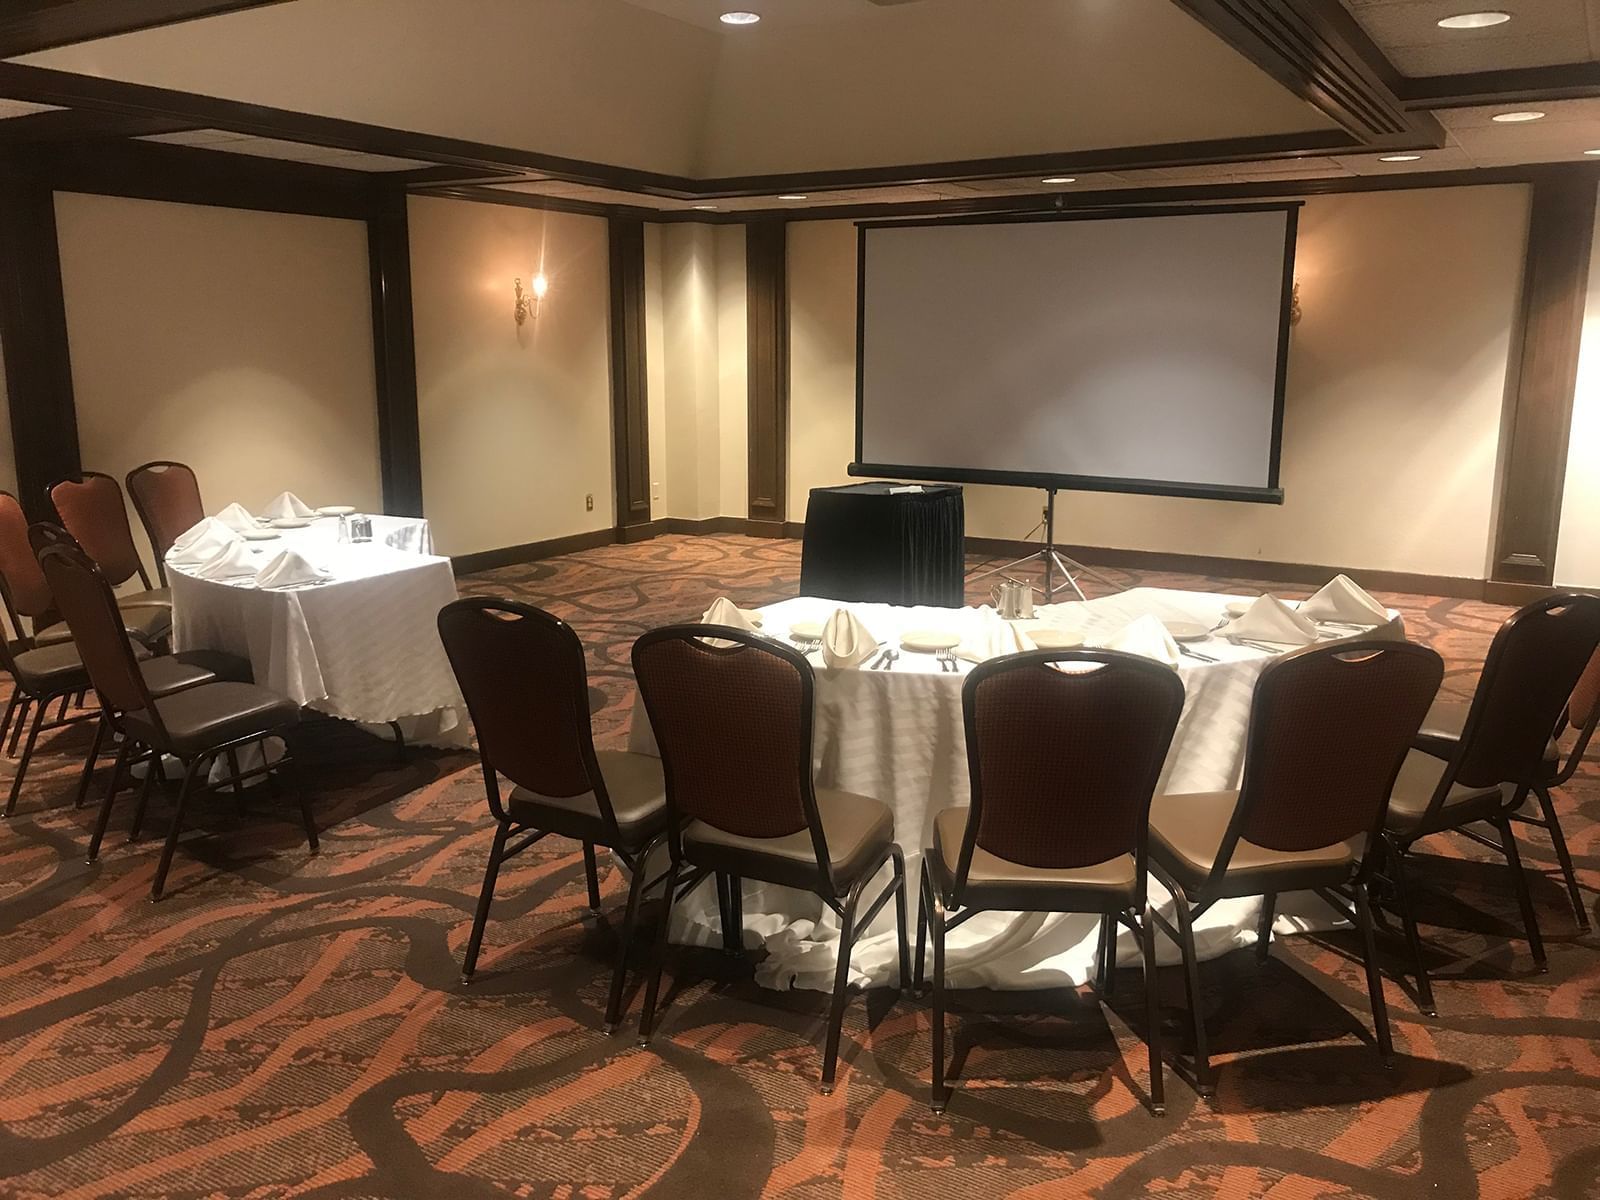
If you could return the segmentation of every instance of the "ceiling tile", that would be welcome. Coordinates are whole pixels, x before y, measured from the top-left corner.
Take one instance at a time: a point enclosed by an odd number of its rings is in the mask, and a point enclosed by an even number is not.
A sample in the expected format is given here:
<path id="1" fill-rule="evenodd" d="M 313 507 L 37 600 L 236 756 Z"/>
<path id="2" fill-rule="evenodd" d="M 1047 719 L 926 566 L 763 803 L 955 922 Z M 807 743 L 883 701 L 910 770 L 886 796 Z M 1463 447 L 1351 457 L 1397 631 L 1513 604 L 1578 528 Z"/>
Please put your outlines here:
<path id="1" fill-rule="evenodd" d="M 47 111 L 57 111 L 59 106 L 16 100 L 0 98 L 0 119 L 7 119 L 35 114 Z"/>

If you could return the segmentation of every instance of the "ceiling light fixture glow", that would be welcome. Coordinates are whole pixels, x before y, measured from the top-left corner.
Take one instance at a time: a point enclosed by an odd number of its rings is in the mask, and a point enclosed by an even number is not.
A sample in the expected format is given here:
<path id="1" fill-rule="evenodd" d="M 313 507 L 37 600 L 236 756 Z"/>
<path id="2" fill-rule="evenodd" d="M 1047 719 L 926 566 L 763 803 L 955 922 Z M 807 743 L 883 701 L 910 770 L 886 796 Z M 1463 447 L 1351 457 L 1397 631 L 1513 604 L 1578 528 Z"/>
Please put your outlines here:
<path id="1" fill-rule="evenodd" d="M 1419 154 L 1394 154 L 1380 157 L 1381 162 L 1396 163 L 1411 162 L 1420 160 L 1422 156 Z"/>
<path id="2" fill-rule="evenodd" d="M 709 204 L 702 204 L 693 206 L 696 211 L 717 211 L 717 206 Z"/>
<path id="3" fill-rule="evenodd" d="M 803 201 L 809 198 L 805 195 L 801 194 L 784 194 L 777 197 L 780 201 Z"/>
<path id="4" fill-rule="evenodd" d="M 1582 152 L 1588 156 L 1593 156 L 1600 157 L 1600 149 L 1592 149 Z"/>
<path id="5" fill-rule="evenodd" d="M 1522 123 L 1534 121 L 1544 118 L 1547 114 L 1542 111 L 1530 110 L 1499 113 L 1490 118 L 1496 123 Z"/>
<path id="6" fill-rule="evenodd" d="M 1075 183 L 1076 181 L 1075 177 L 1059 176 L 1053 176 L 1042 179 L 1042 183 L 1048 185 L 1063 185 Z"/>
<path id="7" fill-rule="evenodd" d="M 719 19 L 722 23 L 737 26 L 753 25 L 761 20 L 760 14 L 748 11 L 729 11 L 721 14 Z"/>
<path id="8" fill-rule="evenodd" d="M 1451 30 L 1471 30 L 1492 27 L 1511 21 L 1511 14 L 1501 11 L 1480 11 L 1460 14 L 1443 18 L 1436 22 L 1438 27 Z"/>

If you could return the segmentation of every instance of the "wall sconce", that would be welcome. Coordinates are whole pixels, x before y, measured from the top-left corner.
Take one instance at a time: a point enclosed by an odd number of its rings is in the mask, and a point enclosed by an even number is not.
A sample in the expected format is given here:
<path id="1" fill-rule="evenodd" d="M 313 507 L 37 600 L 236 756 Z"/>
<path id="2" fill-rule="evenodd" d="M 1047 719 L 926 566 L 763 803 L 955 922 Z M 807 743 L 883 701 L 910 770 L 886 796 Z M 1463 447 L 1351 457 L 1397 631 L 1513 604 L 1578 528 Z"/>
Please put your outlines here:
<path id="1" fill-rule="evenodd" d="M 532 278 L 529 291 L 525 293 L 520 276 L 514 280 L 514 292 L 515 296 L 514 317 L 516 323 L 519 328 L 530 318 L 537 319 L 539 304 L 547 293 L 549 284 L 546 276 L 541 271 Z"/>
<path id="2" fill-rule="evenodd" d="M 1299 280 L 1295 279 L 1292 285 L 1289 319 L 1290 326 L 1297 326 L 1300 322 L 1302 315 Z"/>

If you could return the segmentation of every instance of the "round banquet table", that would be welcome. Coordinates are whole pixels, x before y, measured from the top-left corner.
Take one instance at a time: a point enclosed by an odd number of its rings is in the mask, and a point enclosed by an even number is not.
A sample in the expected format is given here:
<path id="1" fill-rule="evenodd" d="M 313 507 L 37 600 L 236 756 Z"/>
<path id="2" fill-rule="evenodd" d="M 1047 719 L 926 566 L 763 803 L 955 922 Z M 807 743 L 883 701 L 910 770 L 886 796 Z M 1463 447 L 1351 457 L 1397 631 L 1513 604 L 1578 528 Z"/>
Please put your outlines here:
<path id="1" fill-rule="evenodd" d="M 890 670 L 832 669 L 810 654 L 815 671 L 814 776 L 817 785 L 875 797 L 892 807 L 897 840 L 906 852 L 911 929 L 914 939 L 921 851 L 931 844 L 933 819 L 943 808 L 970 803 L 960 687 L 972 664 L 963 662 L 957 675 L 941 670 L 932 656 L 905 652 Z M 1275 654 L 1213 638 L 1195 647 L 1215 664 L 1184 657 L 1177 668 L 1185 686 L 1185 706 L 1158 786 L 1161 793 L 1186 794 L 1235 788 L 1240 781 L 1254 683 Z M 1077 986 L 1092 974 L 1099 919 L 1090 915 L 987 912 L 977 915 L 947 935 L 947 976 L 952 986 L 1020 989 Z M 768 949 L 756 975 L 764 986 L 831 990 L 838 942 L 838 918 L 815 897 L 797 890 L 746 880 L 743 893 L 746 938 Z M 1104 643 L 1141 615 L 1218 625 L 1227 602 L 1248 597 L 1139 587 L 1099 599 L 1039 607 L 1035 620 L 1014 623 L 1023 633 L 1046 625 L 1079 632 L 1090 645 Z M 850 607 L 876 638 L 894 646 L 908 630 L 937 629 L 962 634 L 966 644 L 980 644 L 999 620 L 992 607 L 953 609 L 851 603 Z M 1196 924 L 1197 953 L 1207 959 L 1254 942 L 1259 899 L 1219 901 Z M 852 980 L 864 986 L 892 985 L 897 970 L 891 905 L 858 942 L 852 958 Z M 721 944 L 716 899 L 708 881 L 674 911 L 673 940 L 707 946 Z M 763 608 L 762 633 L 784 639 L 794 623 L 824 622 L 840 602 L 802 596 Z M 1338 918 L 1312 894 L 1280 896 L 1275 931 L 1286 933 L 1332 927 Z M 635 696 L 629 748 L 659 754 L 642 704 Z M 1139 962 L 1138 944 L 1124 929 L 1118 941 L 1118 961 L 1128 966 Z M 1363 636 L 1404 638 L 1402 619 L 1392 611 L 1388 623 Z M 1152 876 L 1150 899 L 1171 917 L 1169 895 Z M 1165 964 L 1179 961 L 1176 945 L 1158 936 L 1158 958 Z M 871 895 L 889 878 L 887 870 L 864 894 Z"/>
<path id="2" fill-rule="evenodd" d="M 217 580 L 196 577 L 193 568 L 167 563 L 173 599 L 173 643 L 175 650 L 208 649 L 236 654 L 250 661 L 256 683 L 327 715 L 375 726 L 398 724 L 409 742 L 459 746 L 469 739 L 463 701 L 436 630 L 437 611 L 458 596 L 450 559 L 433 555 L 427 521 L 374 515 L 371 543 L 340 543 L 337 518 L 318 518 L 305 528 L 279 530 L 277 539 L 245 543 L 264 566 L 284 549 L 293 549 L 331 574 L 326 582 L 272 590 L 259 589 L 252 578 Z"/>

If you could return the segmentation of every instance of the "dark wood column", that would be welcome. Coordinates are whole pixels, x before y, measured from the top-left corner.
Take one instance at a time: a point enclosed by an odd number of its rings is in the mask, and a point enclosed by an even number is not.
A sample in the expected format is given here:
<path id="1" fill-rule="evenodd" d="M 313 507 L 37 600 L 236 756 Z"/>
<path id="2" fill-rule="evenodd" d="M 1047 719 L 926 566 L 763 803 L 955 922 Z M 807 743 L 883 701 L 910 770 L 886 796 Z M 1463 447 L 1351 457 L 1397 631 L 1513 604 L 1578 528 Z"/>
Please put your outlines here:
<path id="1" fill-rule="evenodd" d="M 1513 329 L 1498 514 L 1491 573 L 1494 582 L 1546 586 L 1554 582 L 1555 561 L 1596 210 L 1596 185 L 1592 173 L 1578 171 L 1537 180 L 1533 189 L 1522 300 L 1517 324 Z"/>
<path id="2" fill-rule="evenodd" d="M 13 158 L 0 162 L 0 350 L 3 354 L 20 501 L 32 520 L 52 517 L 45 495 L 48 485 L 80 468 L 78 436 L 53 197 L 49 184 Z"/>
<path id="3" fill-rule="evenodd" d="M 369 254 L 382 488 L 385 511 L 391 515 L 424 516 L 406 194 L 401 188 L 385 188 L 379 190 L 368 218 Z"/>
<path id="4" fill-rule="evenodd" d="M 781 221 L 761 221 L 746 226 L 748 395 L 748 516 L 759 532 L 782 537 L 786 517 L 789 396 L 789 352 L 786 271 L 786 224 Z"/>
<path id="5" fill-rule="evenodd" d="M 609 221 L 610 337 L 616 525 L 621 540 L 630 540 L 628 530 L 649 524 L 652 516 L 650 478 L 645 333 L 644 226 L 642 220 L 630 217 L 611 217 Z"/>

